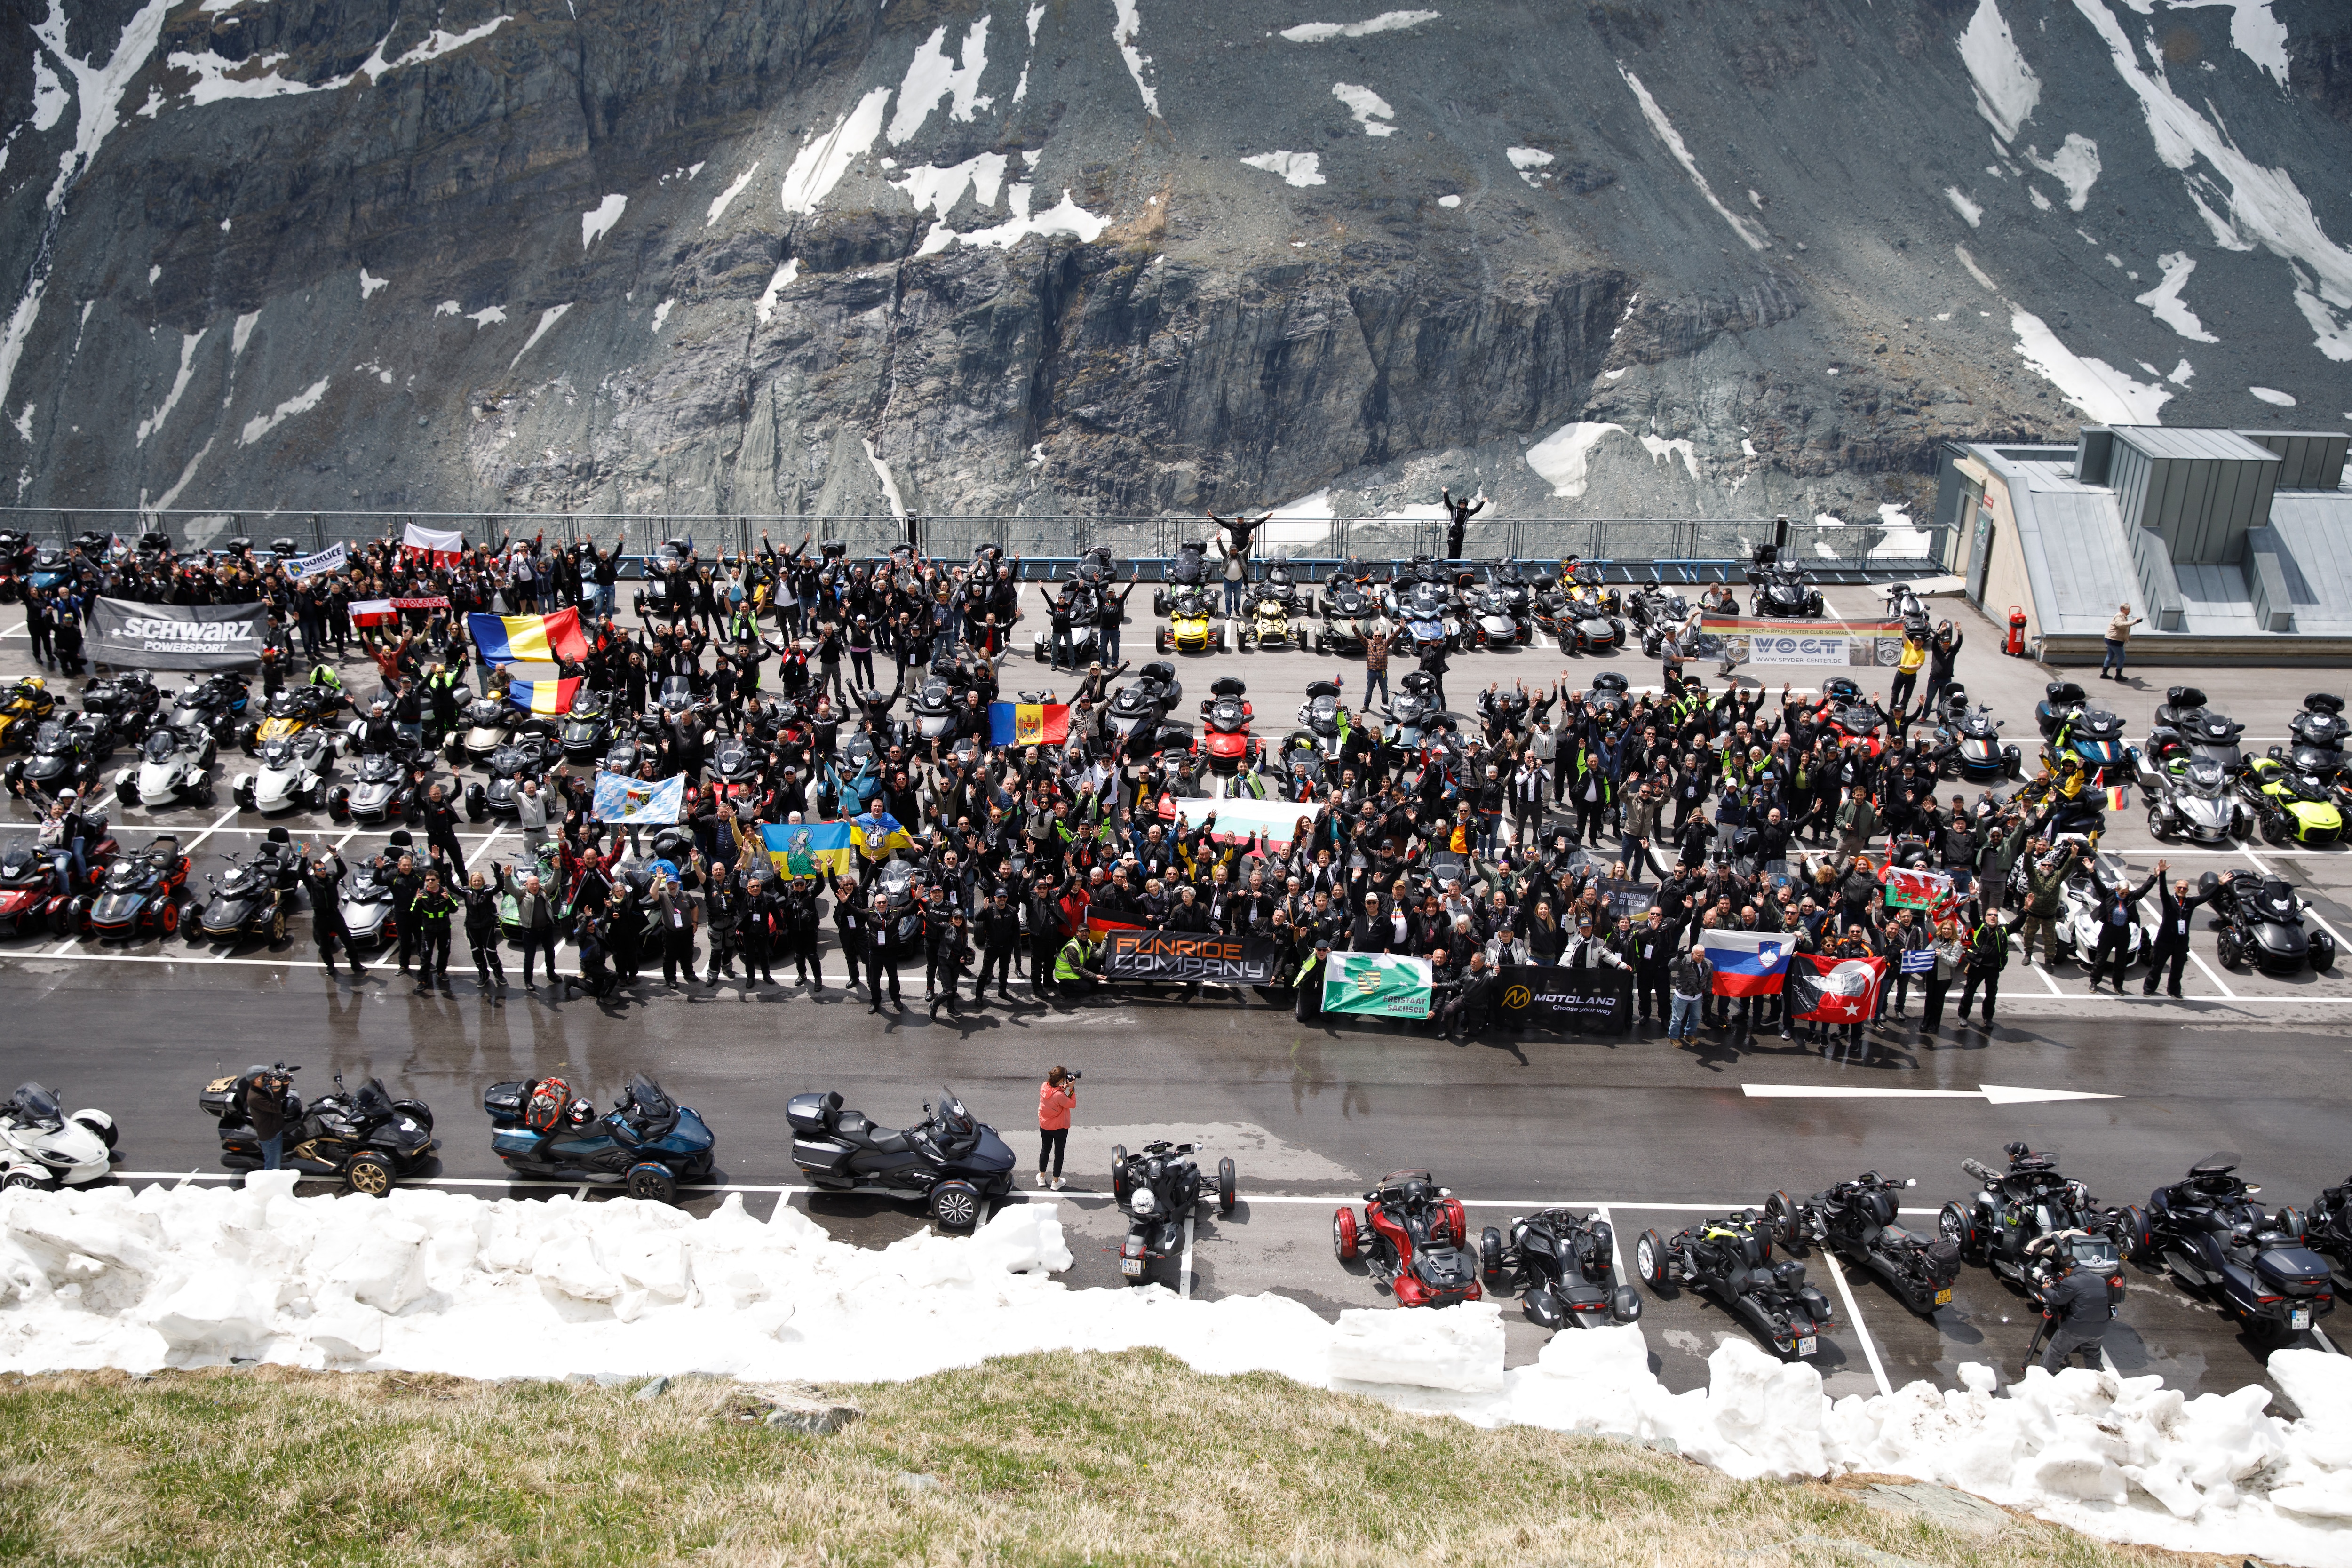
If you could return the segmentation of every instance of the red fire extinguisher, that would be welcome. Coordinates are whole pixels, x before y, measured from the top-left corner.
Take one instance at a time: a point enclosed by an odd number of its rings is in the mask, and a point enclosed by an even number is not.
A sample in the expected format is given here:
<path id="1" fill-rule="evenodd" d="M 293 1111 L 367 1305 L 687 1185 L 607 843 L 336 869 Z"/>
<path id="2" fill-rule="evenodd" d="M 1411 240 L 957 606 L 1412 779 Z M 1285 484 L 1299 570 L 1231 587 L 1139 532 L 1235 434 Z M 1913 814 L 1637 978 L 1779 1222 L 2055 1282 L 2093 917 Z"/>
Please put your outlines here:
<path id="1" fill-rule="evenodd" d="M 2028 618 L 2021 606 L 2013 605 L 2009 608 L 2008 633 L 2004 647 L 2004 652 L 2012 657 L 2025 657 L 2027 653 L 2025 632 Z"/>

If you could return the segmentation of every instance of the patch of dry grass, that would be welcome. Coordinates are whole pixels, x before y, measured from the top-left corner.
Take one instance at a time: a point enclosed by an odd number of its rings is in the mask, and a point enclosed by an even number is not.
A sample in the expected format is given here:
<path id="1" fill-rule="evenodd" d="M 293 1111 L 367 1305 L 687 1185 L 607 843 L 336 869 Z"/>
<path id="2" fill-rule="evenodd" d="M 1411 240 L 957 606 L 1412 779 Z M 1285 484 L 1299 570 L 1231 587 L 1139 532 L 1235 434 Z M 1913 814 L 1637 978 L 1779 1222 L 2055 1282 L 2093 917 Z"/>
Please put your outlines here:
<path id="1" fill-rule="evenodd" d="M 743 1388 L 691 1379 L 645 1403 L 625 1389 L 478 1383 L 415 1374 L 318 1374 L 261 1367 L 160 1375 L 68 1374 L 0 1383 L 0 1559 L 45 1564 L 464 1563 L 1475 1563 L 1903 1568 L 1902 1563 L 2034 1568 L 2189 1562 L 2170 1554 L 2101 1545 L 2021 1516 L 1988 1541 L 1862 1505 L 1853 1487 L 1735 1482 L 1693 1463 L 1636 1447 L 1523 1429 L 1489 1433 L 1262 1375 L 1206 1377 L 1158 1352 L 1030 1356 L 908 1384 L 840 1388 L 866 1415 L 834 1436 L 808 1436 L 740 1420 Z"/>

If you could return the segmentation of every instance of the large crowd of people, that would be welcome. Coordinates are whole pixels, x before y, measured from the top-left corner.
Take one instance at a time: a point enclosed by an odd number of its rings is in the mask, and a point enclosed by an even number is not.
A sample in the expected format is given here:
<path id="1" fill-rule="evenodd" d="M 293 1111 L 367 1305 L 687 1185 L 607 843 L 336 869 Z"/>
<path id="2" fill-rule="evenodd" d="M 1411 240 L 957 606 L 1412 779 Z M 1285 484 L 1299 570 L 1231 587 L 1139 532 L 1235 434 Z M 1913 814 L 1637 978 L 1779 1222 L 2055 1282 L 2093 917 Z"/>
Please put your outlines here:
<path id="1" fill-rule="evenodd" d="M 995 998 L 1069 1005 L 1110 985 L 1089 932 L 1107 925 L 1258 936 L 1280 957 L 1267 999 L 1316 1017 L 1322 971 L 1335 952 L 1412 953 L 1433 965 L 1435 1028 L 1465 1035 L 1496 1024 L 1500 969 L 1528 963 L 1623 972 L 1633 1028 L 1825 1037 L 1769 998 L 1714 995 L 1703 933 L 1715 928 L 1788 933 L 1792 951 L 1891 959 L 1876 1020 L 1844 1027 L 1849 1047 L 1921 1002 L 1920 1028 L 1938 1032 L 1955 984 L 1958 1019 L 1991 1022 L 2015 942 L 2047 943 L 2068 858 L 2046 838 L 2049 813 L 1938 785 L 1944 755 L 1918 720 L 1951 677 L 1956 632 L 1905 668 L 1883 738 L 1851 738 L 1810 698 L 1687 675 L 1671 648 L 1655 688 L 1623 693 L 1583 689 L 1567 670 L 1540 689 L 1489 683 L 1460 732 L 1401 736 L 1374 711 L 1343 715 L 1338 756 L 1311 772 L 1278 764 L 1226 789 L 1298 805 L 1288 835 L 1230 835 L 1166 809 L 1205 787 L 1198 760 L 1182 751 L 1135 751 L 1105 721 L 1120 664 L 1113 627 L 1071 697 L 1066 738 L 1049 744 L 994 744 L 990 717 L 1019 602 L 1018 561 L 850 560 L 803 540 L 783 550 L 763 537 L 758 551 L 680 562 L 661 610 L 625 628 L 615 602 L 621 548 L 519 540 L 434 554 L 387 539 L 354 548 L 340 571 L 298 579 L 269 555 L 125 552 L 83 561 L 73 581 L 33 598 L 36 657 L 56 668 L 91 597 L 270 605 L 261 681 L 343 683 L 337 661 L 363 656 L 379 678 L 357 703 L 362 722 L 427 739 L 455 727 L 462 679 L 495 692 L 506 677 L 468 644 L 467 614 L 578 611 L 587 654 L 572 673 L 628 721 L 653 713 L 664 681 L 685 680 L 694 705 L 668 714 L 639 754 L 644 782 L 683 776 L 686 801 L 667 854 L 593 812 L 593 768 L 555 770 L 520 802 L 523 837 L 551 841 L 551 885 L 529 888 L 525 984 L 563 937 L 580 962 L 561 982 L 605 994 L 661 971 L 666 984 L 719 982 L 824 986 L 819 932 L 830 924 L 854 992 L 875 1011 L 905 1005 L 902 973 L 919 962 L 931 1010 Z M 453 924 L 462 929 L 483 985 L 504 984 L 496 905 L 505 868 L 468 874 L 457 836 L 458 786 L 434 783 L 411 805 L 409 844 L 385 852 L 398 890 L 397 963 L 422 985 L 446 983 Z M 859 836 L 852 875 L 791 876 L 758 829 L 862 816 L 894 828 Z M 961 701 L 949 734 L 919 742 L 892 706 L 931 669 L 951 673 Z M 1894 845 L 1948 879 L 1952 897 L 1937 910 L 1888 909 L 1880 871 Z M 334 967 L 340 859 L 310 862 L 310 904 L 323 958 Z M 911 952 L 881 872 L 892 858 L 919 864 L 919 952 Z M 751 763 L 722 784 L 710 765 L 719 737 L 744 742 Z M 384 625 L 354 625 L 353 605 L 400 605 Z"/>

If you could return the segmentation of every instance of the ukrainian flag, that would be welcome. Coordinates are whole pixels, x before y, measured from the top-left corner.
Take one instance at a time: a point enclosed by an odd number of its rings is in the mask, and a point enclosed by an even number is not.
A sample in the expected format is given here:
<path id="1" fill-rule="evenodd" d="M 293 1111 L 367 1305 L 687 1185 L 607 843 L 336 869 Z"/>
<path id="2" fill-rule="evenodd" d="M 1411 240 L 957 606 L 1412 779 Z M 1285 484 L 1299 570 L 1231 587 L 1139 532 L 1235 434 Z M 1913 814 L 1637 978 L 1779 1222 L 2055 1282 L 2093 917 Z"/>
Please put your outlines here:
<path id="1" fill-rule="evenodd" d="M 538 681 L 510 680 L 507 689 L 508 700 L 534 715 L 562 715 L 571 711 L 582 681 L 579 678 Z"/>
<path id="2" fill-rule="evenodd" d="M 586 661 L 588 649 L 580 626 L 577 609 L 568 607 L 551 616 L 502 616 L 478 613 L 467 615 L 468 633 L 484 660 L 493 664 L 566 662 L 578 665 Z"/>
<path id="3" fill-rule="evenodd" d="M 1063 704 L 999 703 L 990 703 L 991 744 L 1020 746 L 1064 743 L 1067 739 L 1069 705 Z"/>
<path id="4" fill-rule="evenodd" d="M 848 822 L 838 821 L 810 824 L 761 825 L 761 830 L 766 851 L 780 875 L 789 878 L 835 877 L 854 875 L 852 828 Z"/>
<path id="5" fill-rule="evenodd" d="M 913 840 L 909 832 L 887 811 L 873 810 L 852 818 L 848 824 L 855 847 L 866 855 L 877 857 L 897 849 L 913 847 Z"/>

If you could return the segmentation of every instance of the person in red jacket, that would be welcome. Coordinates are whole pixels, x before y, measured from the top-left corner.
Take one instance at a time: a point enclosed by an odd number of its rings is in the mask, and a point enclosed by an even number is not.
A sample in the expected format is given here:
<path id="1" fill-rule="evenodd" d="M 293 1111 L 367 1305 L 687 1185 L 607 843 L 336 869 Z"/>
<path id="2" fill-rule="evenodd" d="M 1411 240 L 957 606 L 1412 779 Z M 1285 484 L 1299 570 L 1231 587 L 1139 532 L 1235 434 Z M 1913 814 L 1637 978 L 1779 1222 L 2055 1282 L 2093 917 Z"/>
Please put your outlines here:
<path id="1" fill-rule="evenodd" d="M 1042 1190 L 1049 1185 L 1048 1165 L 1050 1161 L 1050 1186 L 1058 1191 L 1065 1186 L 1062 1169 L 1079 1074 L 1058 1065 L 1051 1068 L 1040 1090 L 1039 1121 L 1041 1142 L 1037 1184 Z"/>

